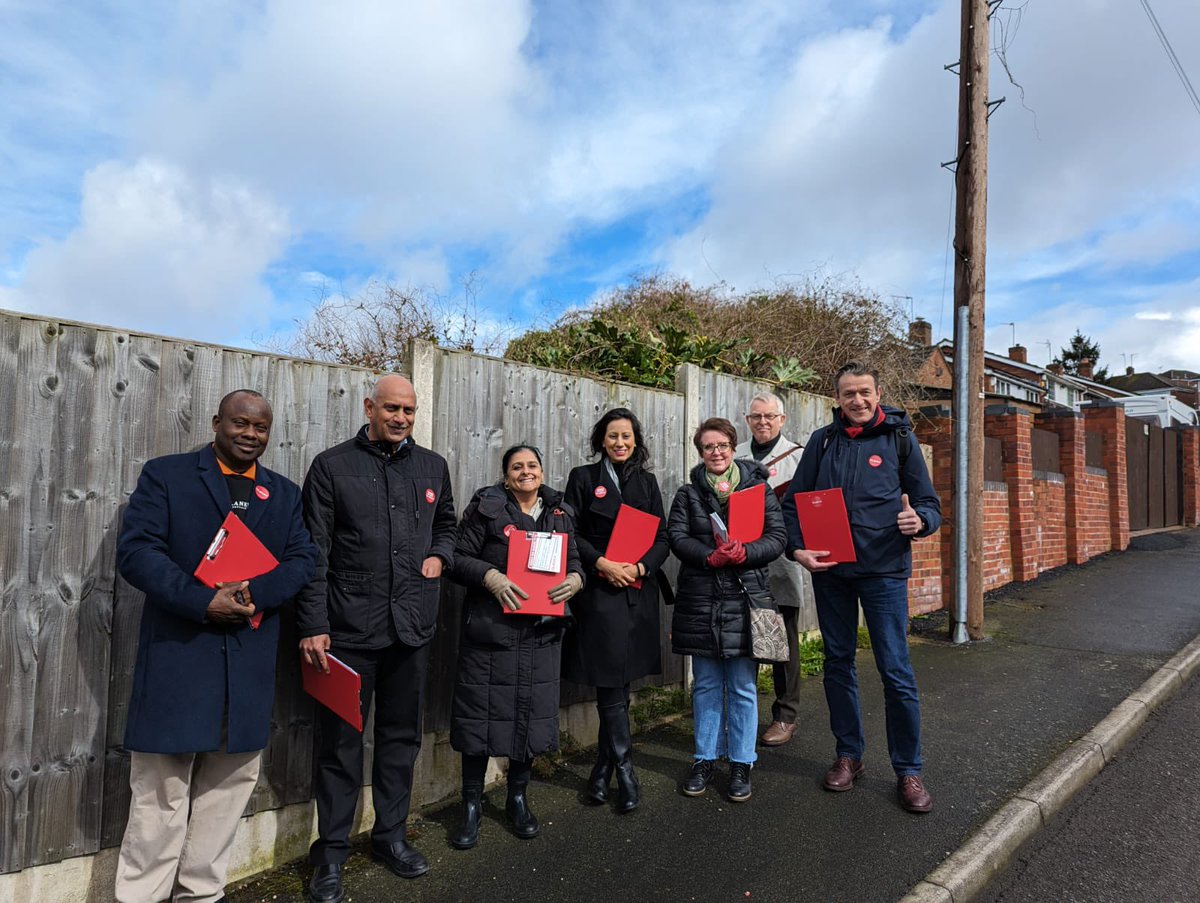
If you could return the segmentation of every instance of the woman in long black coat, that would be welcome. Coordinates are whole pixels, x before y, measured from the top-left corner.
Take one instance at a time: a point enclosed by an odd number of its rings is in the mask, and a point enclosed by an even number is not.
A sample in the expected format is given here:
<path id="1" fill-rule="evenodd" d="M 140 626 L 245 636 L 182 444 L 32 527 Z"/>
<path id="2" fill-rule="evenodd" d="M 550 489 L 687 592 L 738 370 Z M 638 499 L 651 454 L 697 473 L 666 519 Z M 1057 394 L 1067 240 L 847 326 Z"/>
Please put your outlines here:
<path id="1" fill-rule="evenodd" d="M 603 415 L 593 427 L 590 441 L 592 453 L 601 457 L 597 463 L 574 468 L 567 479 L 566 500 L 577 515 L 577 541 L 583 566 L 591 577 L 587 588 L 572 605 L 575 621 L 565 640 L 562 675 L 573 682 L 596 687 L 599 725 L 597 760 L 588 781 L 585 798 L 599 805 L 607 801 L 609 782 L 616 770 L 618 786 L 618 813 L 632 812 L 639 803 L 639 789 L 632 763 L 628 708 L 630 682 L 661 671 L 658 571 L 669 555 L 662 497 L 656 477 L 644 468 L 649 457 L 638 418 L 628 408 L 616 408 Z M 660 518 L 652 546 L 637 562 L 613 561 L 604 556 L 622 503 Z"/>
<path id="2" fill-rule="evenodd" d="M 478 490 L 461 519 L 451 578 L 467 588 L 461 633 L 450 737 L 451 746 L 462 754 L 463 792 L 463 823 L 450 838 L 455 848 L 468 849 L 477 843 L 481 819 L 484 778 L 489 757 L 508 757 L 506 813 L 517 836 L 527 840 L 539 834 L 539 823 L 529 808 L 526 793 L 534 756 L 558 749 L 559 675 L 564 618 L 505 613 L 519 611 L 528 594 L 506 576 L 509 535 L 515 531 L 565 533 L 568 545 L 566 578 L 548 592 L 553 603 L 563 604 L 583 587 L 583 572 L 574 538 L 574 519 L 560 492 L 543 485 L 540 451 L 523 444 L 504 452 L 502 483 Z"/>

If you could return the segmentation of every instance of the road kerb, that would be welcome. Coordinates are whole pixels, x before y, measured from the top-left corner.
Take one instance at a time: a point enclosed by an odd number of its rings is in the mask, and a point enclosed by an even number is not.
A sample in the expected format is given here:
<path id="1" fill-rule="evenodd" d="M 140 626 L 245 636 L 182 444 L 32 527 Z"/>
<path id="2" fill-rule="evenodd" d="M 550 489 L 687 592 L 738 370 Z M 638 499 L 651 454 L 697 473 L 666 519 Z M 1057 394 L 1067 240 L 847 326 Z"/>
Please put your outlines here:
<path id="1" fill-rule="evenodd" d="M 956 850 L 905 895 L 899 903 L 944 903 L 947 897 L 938 890 L 948 892 L 950 903 L 967 903 L 987 887 L 988 883 L 1007 865 L 1023 844 L 1031 838 L 1112 760 L 1124 745 L 1138 733 L 1151 711 L 1179 693 L 1184 683 L 1200 669 L 1200 638 L 1199 634 L 1116 707 L 1101 721 L 1021 789 Z"/>

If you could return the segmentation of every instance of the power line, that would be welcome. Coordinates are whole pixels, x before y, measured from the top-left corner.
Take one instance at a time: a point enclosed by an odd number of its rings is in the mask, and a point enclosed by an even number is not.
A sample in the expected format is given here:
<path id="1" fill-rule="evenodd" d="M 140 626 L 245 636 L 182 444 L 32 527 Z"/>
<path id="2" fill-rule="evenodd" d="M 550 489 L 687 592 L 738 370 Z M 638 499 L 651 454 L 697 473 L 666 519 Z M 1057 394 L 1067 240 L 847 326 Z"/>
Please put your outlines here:
<path id="1" fill-rule="evenodd" d="M 1200 100 L 1175 52 L 1150 5 L 1149 0 L 1140 0 L 1141 4 L 1145 11 L 1166 53 L 1182 84 L 1198 114 L 1200 114 Z"/>

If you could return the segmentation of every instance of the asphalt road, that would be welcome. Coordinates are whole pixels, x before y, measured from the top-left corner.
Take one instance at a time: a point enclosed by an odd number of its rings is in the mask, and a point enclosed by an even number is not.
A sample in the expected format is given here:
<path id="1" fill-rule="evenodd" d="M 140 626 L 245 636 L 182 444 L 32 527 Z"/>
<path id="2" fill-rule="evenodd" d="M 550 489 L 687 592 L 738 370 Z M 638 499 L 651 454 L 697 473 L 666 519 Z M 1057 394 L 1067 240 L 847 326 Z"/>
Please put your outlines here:
<path id="1" fill-rule="evenodd" d="M 1062 812 L 1036 836 L 978 900 L 982 903 L 1042 903 L 1049 900 L 1071 903 L 1181 903 L 1200 899 L 1200 679 L 1193 678 L 1173 701 L 1151 715 L 1139 736 Z"/>

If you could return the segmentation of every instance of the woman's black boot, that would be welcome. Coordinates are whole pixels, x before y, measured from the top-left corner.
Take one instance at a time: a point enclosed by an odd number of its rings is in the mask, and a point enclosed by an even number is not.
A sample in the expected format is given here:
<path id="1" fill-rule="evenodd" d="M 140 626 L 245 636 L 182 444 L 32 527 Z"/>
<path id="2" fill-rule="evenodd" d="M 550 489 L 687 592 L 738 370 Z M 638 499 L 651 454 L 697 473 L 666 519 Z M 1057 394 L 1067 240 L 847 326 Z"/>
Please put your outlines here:
<path id="1" fill-rule="evenodd" d="M 613 774 L 614 767 L 611 755 L 610 744 L 602 709 L 598 707 L 600 718 L 598 732 L 597 758 L 588 780 L 585 795 L 586 800 L 593 804 L 600 805 L 608 801 L 609 784 Z"/>
<path id="2" fill-rule="evenodd" d="M 609 741 L 612 761 L 615 766 L 615 774 L 618 790 L 617 812 L 622 815 L 636 810 L 640 801 L 640 789 L 632 761 L 632 744 L 628 711 L 626 704 L 605 706 L 602 710 L 602 716 Z"/>
<path id="3" fill-rule="evenodd" d="M 473 848 L 478 842 L 482 818 L 483 784 L 473 782 L 469 784 L 464 783 L 462 794 L 462 822 L 450 837 L 450 843 L 457 849 L 464 850 Z"/>
<path id="4" fill-rule="evenodd" d="M 531 839 L 537 836 L 540 830 L 538 820 L 529 807 L 526 793 L 531 771 L 531 763 L 523 763 L 524 767 L 514 769 L 510 762 L 507 787 L 506 814 L 516 836 L 522 839 Z"/>

